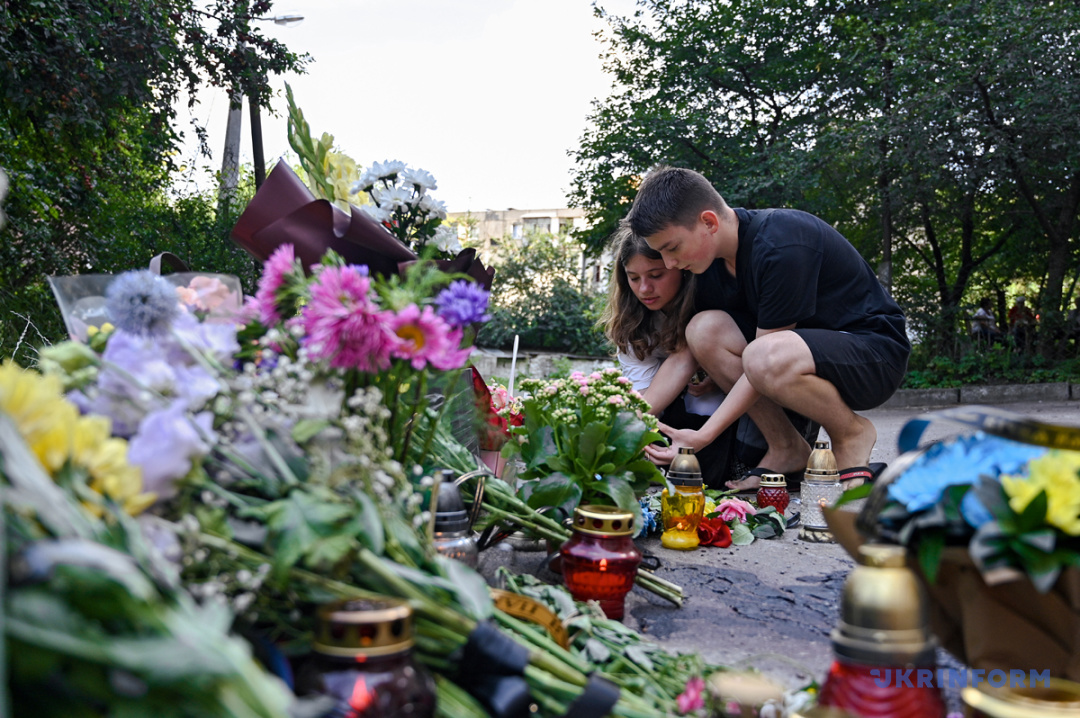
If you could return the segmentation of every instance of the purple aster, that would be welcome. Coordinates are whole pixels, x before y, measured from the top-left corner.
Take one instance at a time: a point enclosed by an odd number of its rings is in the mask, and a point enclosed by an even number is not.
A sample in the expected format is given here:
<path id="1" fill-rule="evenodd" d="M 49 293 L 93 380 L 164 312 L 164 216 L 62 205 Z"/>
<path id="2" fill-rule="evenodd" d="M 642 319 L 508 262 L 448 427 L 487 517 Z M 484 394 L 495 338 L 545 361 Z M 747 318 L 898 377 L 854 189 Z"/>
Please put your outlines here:
<path id="1" fill-rule="evenodd" d="M 389 366 L 391 354 L 400 342 L 389 324 L 394 314 L 380 310 L 370 293 L 370 280 L 366 275 L 366 268 L 354 266 L 338 267 L 331 266 L 321 269 L 311 287 L 310 300 L 304 308 L 299 322 L 304 330 L 305 341 L 314 359 L 325 359 L 335 368 L 355 368 L 369 373 Z"/>
<path id="2" fill-rule="evenodd" d="M 147 270 L 125 272 L 111 282 L 106 291 L 106 306 L 110 319 L 115 326 L 130 333 L 142 336 L 153 336 L 167 333 L 174 318 L 179 315 L 180 307 L 174 287 L 167 280 Z"/>
<path id="3" fill-rule="evenodd" d="M 465 280 L 456 280 L 436 296 L 435 303 L 438 307 L 438 313 L 451 327 L 463 327 L 473 323 L 489 321 L 490 317 L 486 312 L 490 295 L 488 291 L 478 284 Z"/>

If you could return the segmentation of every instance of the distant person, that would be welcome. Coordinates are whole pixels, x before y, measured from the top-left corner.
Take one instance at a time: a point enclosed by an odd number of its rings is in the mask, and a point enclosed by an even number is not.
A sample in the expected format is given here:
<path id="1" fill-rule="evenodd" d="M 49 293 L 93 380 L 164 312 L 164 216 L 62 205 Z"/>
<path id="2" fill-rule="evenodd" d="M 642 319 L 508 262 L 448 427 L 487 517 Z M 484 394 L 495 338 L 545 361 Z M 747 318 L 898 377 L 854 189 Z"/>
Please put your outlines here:
<path id="1" fill-rule="evenodd" d="M 970 331 L 972 337 L 978 345 L 986 346 L 1002 342 L 1003 334 L 998 328 L 995 316 L 992 310 L 992 303 L 990 297 L 984 297 L 980 302 L 979 308 L 972 317 Z"/>
<path id="2" fill-rule="evenodd" d="M 719 408 L 699 431 L 684 430 L 671 432 L 673 444 L 697 448 L 706 444 L 748 412 L 767 439 L 768 450 L 761 463 L 738 482 L 727 482 L 730 489 L 745 491 L 758 487 L 763 470 L 782 473 L 804 471 L 811 448 L 783 410 L 788 408 L 819 423 L 827 431 L 845 485 L 854 485 L 875 476 L 867 465 L 878 434 L 872 422 L 854 412 L 881 406 L 897 390 L 904 376 L 910 351 L 903 312 L 881 285 L 869 264 L 838 231 L 814 215 L 791 209 L 753 210 L 731 208 L 703 175 L 688 169 L 665 167 L 652 170 L 642 181 L 628 217 L 632 230 L 661 254 L 667 267 L 688 270 L 698 275 L 698 294 L 714 303 L 688 324 L 687 338 L 694 357 L 728 394 Z M 735 317 L 745 312 L 754 322 L 754 332 L 748 343 Z M 657 463 L 672 457 L 675 449 L 650 446 L 645 451 Z"/>
<path id="3" fill-rule="evenodd" d="M 1008 312 L 1009 329 L 1018 350 L 1027 351 L 1034 336 L 1037 320 L 1035 313 L 1027 304 L 1026 297 L 1021 295 L 1016 298 L 1014 305 Z"/>
<path id="4" fill-rule="evenodd" d="M 1066 340 L 1072 340 L 1080 346 L 1080 296 L 1074 301 L 1074 308 L 1069 311 L 1066 321 Z"/>

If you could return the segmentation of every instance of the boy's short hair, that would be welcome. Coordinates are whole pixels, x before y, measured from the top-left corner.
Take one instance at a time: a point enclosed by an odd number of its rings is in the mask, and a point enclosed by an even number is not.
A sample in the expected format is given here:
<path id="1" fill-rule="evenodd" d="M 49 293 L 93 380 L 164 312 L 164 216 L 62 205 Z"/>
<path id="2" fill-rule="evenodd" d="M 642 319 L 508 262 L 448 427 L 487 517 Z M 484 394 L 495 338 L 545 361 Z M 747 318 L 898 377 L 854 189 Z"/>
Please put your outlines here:
<path id="1" fill-rule="evenodd" d="M 710 209 L 719 213 L 727 207 L 722 197 L 704 176 L 694 170 L 665 166 L 659 166 L 650 171 L 641 183 L 627 219 L 633 232 L 641 237 L 651 237 L 671 225 L 692 228 L 703 210 Z"/>

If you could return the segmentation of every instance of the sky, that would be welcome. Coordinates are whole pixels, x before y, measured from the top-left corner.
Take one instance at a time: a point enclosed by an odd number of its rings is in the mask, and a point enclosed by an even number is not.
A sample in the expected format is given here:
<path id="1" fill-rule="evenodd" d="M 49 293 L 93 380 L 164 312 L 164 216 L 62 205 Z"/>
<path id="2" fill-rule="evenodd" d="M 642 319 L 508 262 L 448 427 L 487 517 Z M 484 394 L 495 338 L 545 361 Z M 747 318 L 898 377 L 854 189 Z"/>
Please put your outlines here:
<path id="1" fill-rule="evenodd" d="M 439 186 L 433 193 L 451 212 L 566 207 L 573 163 L 567 152 L 579 144 L 593 100 L 607 97 L 613 80 L 603 73 L 599 56 L 605 47 L 592 34 L 603 26 L 587 0 L 291 0 L 276 0 L 271 15 L 302 14 L 305 20 L 292 28 L 261 22 L 263 32 L 282 41 L 294 52 L 311 54 L 306 73 L 272 77 L 271 84 L 280 94 L 271 101 L 279 117 L 262 116 L 264 153 L 268 164 L 289 152 L 286 127 L 284 87 L 287 81 L 315 136 L 332 133 L 339 149 L 365 167 L 375 161 L 398 160 L 433 173 Z M 184 106 L 179 115 L 184 127 L 192 114 L 207 125 L 213 160 L 198 160 L 193 142 L 184 149 L 183 162 L 194 169 L 206 164 L 220 170 L 228 107 L 226 92 L 207 87 L 193 113 Z M 240 163 L 252 163 L 249 116 L 244 104 Z M 632 0 L 615 0 L 604 7 L 630 10 Z M 188 175 L 197 186 L 206 173 L 196 170 Z"/>

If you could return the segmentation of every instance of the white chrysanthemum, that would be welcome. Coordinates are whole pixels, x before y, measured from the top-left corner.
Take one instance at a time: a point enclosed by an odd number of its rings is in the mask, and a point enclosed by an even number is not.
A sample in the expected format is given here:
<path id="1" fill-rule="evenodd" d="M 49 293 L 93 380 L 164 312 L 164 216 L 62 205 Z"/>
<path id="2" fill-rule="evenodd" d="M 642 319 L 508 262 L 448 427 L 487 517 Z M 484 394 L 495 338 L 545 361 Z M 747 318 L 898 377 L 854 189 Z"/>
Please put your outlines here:
<path id="1" fill-rule="evenodd" d="M 383 162 L 374 162 L 367 171 L 373 175 L 376 179 L 381 179 L 393 177 L 397 175 L 406 169 L 405 163 L 398 160 L 387 160 Z"/>
<path id="2" fill-rule="evenodd" d="M 447 216 L 446 206 L 442 201 L 435 199 L 430 195 L 424 194 L 420 200 L 420 208 L 430 215 L 443 219 Z"/>
<path id="3" fill-rule="evenodd" d="M 376 221 L 380 223 L 389 221 L 391 214 L 389 210 L 378 205 L 370 204 L 361 206 L 359 209 L 370 216 Z"/>
<path id="4" fill-rule="evenodd" d="M 400 173 L 398 180 L 407 185 L 414 185 L 418 187 L 421 192 L 437 189 L 436 181 L 433 175 L 425 170 L 418 168 L 409 168 Z"/>

